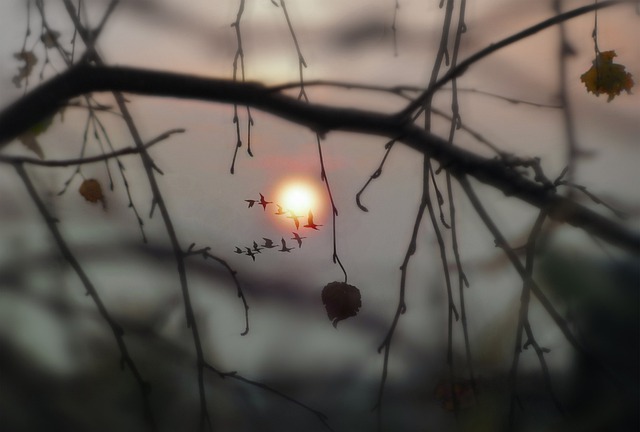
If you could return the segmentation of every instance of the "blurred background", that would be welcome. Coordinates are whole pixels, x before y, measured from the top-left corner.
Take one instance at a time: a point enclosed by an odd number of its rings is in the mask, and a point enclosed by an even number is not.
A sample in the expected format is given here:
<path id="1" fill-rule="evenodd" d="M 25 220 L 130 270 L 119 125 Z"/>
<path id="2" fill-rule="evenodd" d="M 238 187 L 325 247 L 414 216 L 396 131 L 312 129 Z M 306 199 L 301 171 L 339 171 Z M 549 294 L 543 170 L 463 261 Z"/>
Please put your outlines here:
<path id="1" fill-rule="evenodd" d="M 249 304 L 250 332 L 244 336 L 244 308 L 229 272 L 215 261 L 188 256 L 188 278 L 206 360 L 217 368 L 265 384 L 327 415 L 333 431 L 376 430 L 375 406 L 384 360 L 378 351 L 396 312 L 402 265 L 422 191 L 422 158 L 414 151 L 395 144 L 381 173 L 360 197 L 368 212 L 359 209 L 354 198 L 385 157 L 385 139 L 333 132 L 321 143 L 326 171 L 338 212 L 335 226 L 338 256 L 363 299 L 359 314 L 332 327 L 320 298 L 323 286 L 344 276 L 333 260 L 331 206 L 322 182 L 315 134 L 254 110 L 250 156 L 247 152 L 247 112 L 238 106 L 243 142 L 230 175 L 237 140 L 233 106 L 127 95 L 128 104 L 145 142 L 173 127 L 187 130 L 151 148 L 150 153 L 163 174 L 158 180 L 183 249 L 194 243 L 232 266 Z M 476 388 L 471 390 L 460 322 L 453 325 L 454 377 L 466 399 L 457 418 L 451 410 L 447 358 L 447 293 L 436 238 L 428 217 L 423 222 L 406 281 L 407 312 L 401 318 L 392 343 L 382 410 L 383 431 L 459 430 L 586 431 L 638 431 L 640 269 L 638 257 L 597 242 L 585 233 L 566 226 L 547 225 L 534 276 L 597 363 L 575 352 L 535 298 L 530 303 L 530 321 L 538 344 L 550 350 L 545 356 L 558 407 L 549 392 L 534 349 L 521 352 L 515 421 L 508 423 L 512 397 L 508 378 L 513 358 L 522 283 L 460 189 L 455 188 L 461 262 L 470 285 L 465 297 Z M 0 430 L 140 430 L 145 426 L 139 389 L 128 370 L 120 371 L 118 346 L 75 273 L 64 260 L 14 169 L 0 165 Z M 148 243 L 144 243 L 121 173 L 114 162 L 63 168 L 26 167 L 65 238 L 115 319 L 123 326 L 131 355 L 152 389 L 150 400 L 160 430 L 196 430 L 199 422 L 198 386 L 191 332 L 187 329 L 175 262 L 159 213 L 152 214 L 151 192 L 139 159 L 132 155 L 121 159 L 133 205 L 141 216 Z M 391 0 L 297 0 L 286 4 L 305 61 L 304 80 L 332 80 L 381 86 L 426 86 L 438 45 L 444 12 L 435 1 L 400 1 L 396 19 L 397 57 L 391 30 L 396 2 Z M 458 82 L 461 122 L 505 152 L 525 157 L 540 157 L 547 177 L 556 178 L 567 164 L 565 127 L 559 106 L 559 30 L 550 29 L 504 49 L 470 68 Z M 107 64 L 141 67 L 231 79 L 237 46 L 235 28 L 239 2 L 126 0 L 119 3 L 98 39 L 98 51 Z M 593 13 L 565 24 L 574 55 L 567 58 L 567 88 L 581 157 L 576 160 L 575 182 L 629 216 L 623 223 L 638 232 L 639 99 L 624 93 L 611 102 L 587 93 L 579 78 L 593 63 Z M 57 53 L 41 41 L 42 17 L 35 1 L 5 0 L 0 7 L 0 105 L 4 107 L 66 66 Z M 211 373 L 204 380 L 215 431 L 327 431 L 314 414 L 266 389 Z M 282 9 L 267 0 L 247 1 L 240 23 L 246 80 L 275 85 L 299 81 L 298 56 Z M 468 4 L 460 58 L 553 15 L 552 2 L 494 0 Z M 38 139 L 45 160 L 99 155 L 107 137 L 89 122 L 87 110 L 69 106 Z M 600 50 L 614 50 L 636 82 L 640 76 L 640 18 L 631 4 L 604 9 L 598 16 Z M 292 241 L 293 223 L 258 205 L 249 208 L 246 199 L 280 200 L 284 186 L 302 182 L 313 190 L 316 231 L 301 228 L 302 248 Z M 524 245 L 538 210 L 481 185 L 474 184 L 490 214 L 514 247 Z M 310 102 L 394 112 L 407 101 L 390 93 L 322 86 L 306 86 Z M 48 27 L 60 34 L 56 42 L 79 58 L 83 49 L 62 2 L 42 2 Z M 121 117 L 106 111 L 98 115 L 115 149 L 133 145 Z M 254 258 L 233 252 L 264 240 L 286 238 L 292 252 L 265 251 Z M 104 186 L 105 206 L 89 203 L 77 192 L 83 179 L 95 178 Z M 96 27 L 110 2 L 81 0 L 81 20 Z M 464 129 L 457 132 L 454 143 L 487 156 L 494 154 Z M 14 82 L 24 62 L 14 56 L 24 50 L 38 58 L 28 79 Z M 37 156 L 17 141 L 2 149 L 3 155 Z M 442 90 L 433 105 L 444 112 L 450 111 L 451 91 Z M 434 116 L 433 132 L 447 137 L 448 120 Z M 450 230 L 445 232 L 452 280 L 458 279 L 451 251 Z M 584 196 L 575 195 L 594 210 L 616 217 Z M 113 97 L 100 93 L 94 100 L 115 109 Z M 517 103 L 479 93 L 486 92 L 521 101 Z M 566 10 L 589 2 L 567 1 Z M 444 174 L 436 178 L 444 192 Z"/>

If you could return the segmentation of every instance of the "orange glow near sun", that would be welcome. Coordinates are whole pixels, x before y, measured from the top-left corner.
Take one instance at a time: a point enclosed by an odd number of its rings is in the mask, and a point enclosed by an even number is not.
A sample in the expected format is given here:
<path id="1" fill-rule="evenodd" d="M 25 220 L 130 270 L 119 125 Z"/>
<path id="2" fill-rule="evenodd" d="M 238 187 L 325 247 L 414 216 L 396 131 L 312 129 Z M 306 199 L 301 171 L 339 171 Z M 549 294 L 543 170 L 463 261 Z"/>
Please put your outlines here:
<path id="1" fill-rule="evenodd" d="M 281 205 L 284 211 L 292 211 L 297 215 L 306 216 L 310 210 L 315 213 L 319 208 L 318 194 L 314 187 L 303 181 L 294 180 L 286 182 L 279 187 L 277 204 Z"/>

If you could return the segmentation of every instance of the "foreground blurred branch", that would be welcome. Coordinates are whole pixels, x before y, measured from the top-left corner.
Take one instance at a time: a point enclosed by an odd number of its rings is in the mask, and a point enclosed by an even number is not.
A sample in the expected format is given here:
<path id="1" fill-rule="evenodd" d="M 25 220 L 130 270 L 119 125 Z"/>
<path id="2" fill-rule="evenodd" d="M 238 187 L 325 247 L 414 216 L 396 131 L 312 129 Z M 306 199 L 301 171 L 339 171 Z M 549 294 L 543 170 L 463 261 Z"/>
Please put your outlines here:
<path id="1" fill-rule="evenodd" d="M 79 65 L 71 68 L 38 87 L 0 112 L 0 149 L 33 125 L 53 114 L 73 97 L 92 92 L 115 91 L 157 96 L 182 98 L 248 105 L 309 128 L 321 134 L 333 131 L 347 131 L 396 138 L 415 150 L 427 154 L 453 175 L 469 175 L 500 190 L 507 195 L 516 197 L 536 207 L 546 209 L 551 218 L 575 226 L 633 253 L 640 253 L 640 235 L 629 230 L 621 224 L 602 216 L 575 202 L 559 195 L 549 186 L 530 180 L 500 159 L 488 159 L 448 143 L 447 141 L 393 115 L 362 110 L 342 108 L 307 103 L 279 93 L 257 83 L 238 83 L 233 81 L 130 68 Z"/>

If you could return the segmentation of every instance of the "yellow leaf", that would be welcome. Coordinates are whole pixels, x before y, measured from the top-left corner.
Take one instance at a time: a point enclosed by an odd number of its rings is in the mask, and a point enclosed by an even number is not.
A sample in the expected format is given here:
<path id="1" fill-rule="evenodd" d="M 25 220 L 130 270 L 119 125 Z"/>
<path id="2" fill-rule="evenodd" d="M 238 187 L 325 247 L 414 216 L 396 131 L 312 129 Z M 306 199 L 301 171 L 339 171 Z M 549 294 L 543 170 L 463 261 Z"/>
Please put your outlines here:
<path id="1" fill-rule="evenodd" d="M 631 74 L 625 71 L 625 66 L 620 64 L 613 63 L 613 58 L 617 55 L 615 51 L 606 51 L 598 53 L 591 68 L 580 77 L 581 81 L 585 84 L 588 92 L 592 92 L 597 96 L 602 93 L 608 94 L 608 103 L 623 90 L 630 94 L 634 83 Z"/>
<path id="2" fill-rule="evenodd" d="M 88 201 L 93 203 L 101 201 L 104 208 L 106 205 L 104 195 L 103 195 L 100 183 L 94 179 L 85 179 L 79 189 L 79 193 Z"/>

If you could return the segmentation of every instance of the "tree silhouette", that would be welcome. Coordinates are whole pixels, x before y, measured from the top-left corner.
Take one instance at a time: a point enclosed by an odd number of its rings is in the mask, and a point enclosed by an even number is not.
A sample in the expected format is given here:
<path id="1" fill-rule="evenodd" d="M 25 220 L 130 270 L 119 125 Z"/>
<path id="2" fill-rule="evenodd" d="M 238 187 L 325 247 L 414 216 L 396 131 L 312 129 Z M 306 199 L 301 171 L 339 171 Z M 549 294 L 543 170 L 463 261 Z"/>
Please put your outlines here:
<path id="1" fill-rule="evenodd" d="M 234 52 L 219 52 L 231 69 L 231 78 L 183 65 L 165 70 L 118 65 L 102 54 L 123 11 L 163 17 L 167 26 L 180 23 L 180 15 L 150 2 L 25 1 L 26 31 L 12 81 L 23 93 L 0 110 L 0 163 L 13 168 L 11 194 L 29 197 L 29 211 L 39 213 L 40 220 L 3 233 L 6 259 L 0 270 L 6 310 L 14 303 L 32 305 L 40 315 L 17 307 L 5 324 L 22 328 L 33 314 L 55 323 L 71 379 L 46 372 L 20 343 L 35 339 L 6 332 L 1 339 L 5 410 L 0 419 L 11 430 L 118 430 L 525 430 L 529 428 L 575 430 L 638 430 L 640 237 L 632 196 L 620 205 L 592 191 L 597 184 L 583 184 L 580 168 L 591 159 L 580 138 L 581 118 L 572 88 L 583 84 L 583 100 L 605 93 L 607 109 L 630 94 L 634 85 L 632 53 L 598 48 L 604 11 L 638 11 L 639 1 L 610 0 L 571 8 L 561 0 L 551 1 L 552 14 L 484 47 L 468 49 L 465 35 L 471 28 L 464 1 L 442 0 L 435 46 L 429 75 L 411 86 L 388 74 L 381 83 L 309 78 L 305 18 L 333 5 L 310 5 L 237 0 L 228 33 L 206 33 Z M 269 302 L 284 306 L 297 319 L 323 315 L 324 331 L 356 331 L 375 342 L 366 351 L 376 366 L 375 380 L 363 361 L 336 377 L 308 363 L 307 381 L 300 383 L 288 357 L 270 371 L 231 352 L 236 348 L 250 359 L 270 322 L 286 322 Z M 158 144 L 189 146 L 189 127 L 178 126 L 158 132 L 137 104 L 155 104 L 161 98 L 203 102 L 201 110 L 216 106 L 215 115 L 231 117 L 231 125 L 207 117 L 209 143 L 221 148 L 228 129 L 234 135 L 228 173 L 213 169 L 216 181 L 203 187 L 207 195 L 177 189 L 172 164 L 192 151 L 184 147 L 167 158 Z M 481 64 L 549 29 L 557 29 L 554 65 L 558 87 L 551 103 L 527 101 L 517 94 L 497 94 L 483 88 L 460 86 Z M 489 114 L 491 103 L 554 113 L 563 130 L 558 147 L 565 160 L 548 162 L 516 145 L 501 146 L 486 137 L 503 131 L 472 128 L 461 118 L 479 98 Z M 278 176 L 279 168 L 291 169 L 299 143 L 283 146 L 291 155 L 280 168 L 265 142 L 269 122 L 296 126 L 294 140 L 311 140 L 317 166 L 310 175 L 324 186 L 326 208 L 288 209 L 260 175 L 241 177 L 258 163 Z M 403 59 L 403 16 L 408 27 L 419 6 L 394 1 L 377 11 L 349 16 L 348 30 L 329 27 L 333 49 L 355 57 L 372 45 L 394 59 Z M 358 192 L 332 175 L 336 159 L 349 161 L 351 175 L 362 175 L 363 154 L 341 159 L 332 153 L 337 138 L 358 135 L 380 161 Z M 289 45 L 296 80 L 250 79 L 256 40 L 266 45 Z M 405 170 L 420 157 L 410 181 L 415 190 L 379 197 L 372 189 L 390 176 L 392 158 L 405 149 Z M 412 315 L 424 327 L 427 311 L 414 296 L 440 296 L 432 303 L 443 337 L 430 343 L 402 329 Z M 125 207 L 133 214 L 139 239 L 110 243 L 101 237 L 105 226 L 132 237 L 118 212 Z M 205 202 L 217 210 L 211 231 L 193 233 L 188 221 Z M 492 309 L 493 320 L 473 317 L 483 303 L 503 301 L 490 286 L 507 286 L 516 302 Z M 568 25 L 588 18 L 592 32 L 581 36 L 594 46 L 588 53 L 574 49 Z M 292 334 L 273 337 L 274 358 L 292 356 L 297 342 Z M 394 263 L 396 288 L 390 291 L 375 268 L 380 256 Z M 250 35 L 264 12 L 280 29 L 277 43 L 268 34 Z M 366 217 L 382 213 L 384 227 L 364 238 L 357 237 Z M 52 239 L 57 252 L 22 249 L 28 236 Z M 83 246 L 77 220 L 84 220 L 95 239 Z M 356 337 L 320 347 L 348 352 Z M 173 119 L 188 122 L 182 102 L 174 101 Z M 410 197 L 416 206 L 410 209 L 394 207 L 394 199 Z M 142 302 L 130 288 L 140 282 L 148 292 Z M 569 72 L 576 57 L 584 64 L 581 76 Z M 224 191 L 233 178 L 243 185 L 241 191 Z M 503 210 L 503 199 L 528 206 Z M 638 33 L 627 27 L 616 29 L 632 40 Z M 51 175 L 73 167 L 66 181 Z M 628 130 L 638 126 L 633 116 L 622 121 Z M 395 237 L 400 224 L 409 230 L 400 240 Z M 230 283 L 240 303 L 227 299 Z M 30 280 L 47 271 L 47 283 Z M 600 153 L 620 151 L 609 142 Z M 421 367 L 437 358 L 441 366 Z M 146 56 L 161 55 L 148 46 Z M 394 356 L 408 364 L 394 366 Z M 191 209 L 177 204 L 188 198 Z"/>

